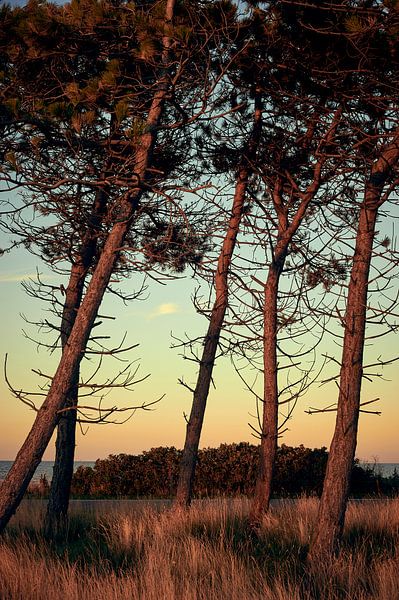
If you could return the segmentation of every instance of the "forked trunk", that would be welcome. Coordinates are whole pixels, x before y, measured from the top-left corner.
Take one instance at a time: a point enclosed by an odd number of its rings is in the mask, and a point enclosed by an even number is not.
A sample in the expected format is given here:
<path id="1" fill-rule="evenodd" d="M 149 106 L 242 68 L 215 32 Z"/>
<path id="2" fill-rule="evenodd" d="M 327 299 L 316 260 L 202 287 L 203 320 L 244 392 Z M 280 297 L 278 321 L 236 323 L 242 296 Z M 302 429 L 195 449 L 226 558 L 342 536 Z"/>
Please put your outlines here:
<path id="1" fill-rule="evenodd" d="M 277 451 L 278 429 L 278 407 L 279 401 L 278 378 L 277 344 L 278 322 L 278 297 L 280 277 L 284 267 L 290 243 L 305 215 L 308 206 L 317 190 L 319 185 L 321 165 L 317 170 L 317 177 L 301 200 L 297 211 L 290 225 L 288 221 L 287 212 L 283 205 L 281 191 L 281 181 L 277 179 L 273 200 L 279 223 L 278 228 L 278 237 L 272 261 L 270 265 L 264 291 L 263 318 L 263 402 L 261 432 L 261 442 L 259 448 L 259 463 L 255 491 L 250 513 L 250 526 L 257 529 L 269 508 L 272 489 L 272 483 Z"/>
<path id="2" fill-rule="evenodd" d="M 60 412 L 65 406 L 67 398 L 86 348 L 87 343 L 104 294 L 114 269 L 119 253 L 142 194 L 141 182 L 145 181 L 156 137 L 156 129 L 159 123 L 168 90 L 168 79 L 165 73 L 160 79 L 148 113 L 146 133 L 141 136 L 141 142 L 135 157 L 135 174 L 140 185 L 123 198 L 119 204 L 119 215 L 108 236 L 84 298 L 82 302 L 46 399 L 38 412 L 32 427 L 0 489 L 0 532 L 4 529 L 20 502 L 51 438 L 53 432 L 60 419 Z M 172 22 L 175 0 L 167 0 L 165 22 Z M 170 40 L 166 35 L 163 40 L 164 47 L 163 62 L 165 66 L 169 55 Z"/>
<path id="3" fill-rule="evenodd" d="M 269 509 L 272 487 L 273 475 L 277 452 L 277 445 L 279 425 L 278 420 L 279 397 L 278 380 L 277 342 L 278 324 L 278 301 L 279 283 L 291 242 L 306 215 L 309 205 L 320 187 L 322 170 L 326 158 L 321 156 L 313 168 L 313 180 L 308 187 L 305 193 L 299 194 L 299 205 L 289 224 L 288 210 L 283 201 L 283 184 L 280 175 L 276 178 L 273 194 L 273 202 L 278 221 L 278 234 L 271 265 L 270 265 L 264 291 L 263 322 L 263 365 L 264 369 L 263 394 L 263 412 L 261 436 L 261 442 L 259 450 L 259 465 L 254 497 L 250 514 L 251 527 L 257 528 L 261 523 L 263 517 Z M 339 108 L 335 112 L 330 126 L 326 132 L 324 138 L 327 142 L 333 139 L 341 117 L 341 112 Z M 308 141 L 311 142 L 314 132 L 314 124 L 310 123 L 308 131 Z"/>
<path id="4" fill-rule="evenodd" d="M 63 537 L 67 528 L 69 500 L 74 464 L 77 410 L 71 407 L 77 407 L 78 401 L 79 368 L 74 376 L 65 404 L 64 409 L 69 409 L 62 413 L 57 427 L 56 452 L 48 504 L 44 522 L 44 533 L 47 538 Z M 65 291 L 65 299 L 61 323 L 61 345 L 64 350 L 71 333 L 82 298 L 86 277 L 97 251 L 100 230 L 107 203 L 107 195 L 104 189 L 96 193 L 91 215 L 76 262 L 72 265 L 68 285 Z"/>

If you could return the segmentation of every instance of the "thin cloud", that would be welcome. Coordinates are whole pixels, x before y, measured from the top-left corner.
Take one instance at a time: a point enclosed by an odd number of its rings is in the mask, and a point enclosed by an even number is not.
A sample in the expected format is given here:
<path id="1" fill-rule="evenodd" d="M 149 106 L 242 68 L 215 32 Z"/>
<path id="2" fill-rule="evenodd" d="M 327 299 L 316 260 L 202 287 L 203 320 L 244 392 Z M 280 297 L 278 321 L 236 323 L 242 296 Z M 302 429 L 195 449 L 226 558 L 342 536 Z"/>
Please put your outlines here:
<path id="1" fill-rule="evenodd" d="M 177 304 L 173 303 L 165 303 L 158 305 L 154 310 L 149 316 L 150 320 L 151 319 L 167 315 L 174 314 L 179 312 L 179 307 Z"/>
<path id="2" fill-rule="evenodd" d="M 37 273 L 29 273 L 15 274 L 8 273 L 4 274 L 0 274 L 0 283 L 8 283 L 19 282 L 30 279 L 37 279 Z M 52 276 L 40 274 L 40 280 L 46 279 L 50 279 Z"/>

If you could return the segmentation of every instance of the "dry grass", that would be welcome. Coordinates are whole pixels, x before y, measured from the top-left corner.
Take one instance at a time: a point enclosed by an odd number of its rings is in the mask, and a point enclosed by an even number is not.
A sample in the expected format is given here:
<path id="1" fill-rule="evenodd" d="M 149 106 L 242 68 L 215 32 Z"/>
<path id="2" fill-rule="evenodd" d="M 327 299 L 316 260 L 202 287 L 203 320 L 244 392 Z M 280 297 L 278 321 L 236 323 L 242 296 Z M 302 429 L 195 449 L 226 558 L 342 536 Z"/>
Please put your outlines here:
<path id="1" fill-rule="evenodd" d="M 247 526 L 249 503 L 246 499 L 197 501 L 190 511 L 177 513 L 170 511 L 167 503 L 128 501 L 73 502 L 71 523 L 68 540 L 50 547 L 41 537 L 39 529 L 45 503 L 39 500 L 25 500 L 0 543 L 0 600 L 98 600 L 339 600 L 399 600 L 399 500 L 384 500 L 353 502 L 348 511 L 343 550 L 340 558 L 328 568 L 321 564 L 317 573 L 309 574 L 304 559 L 317 512 L 317 499 L 276 502 L 258 537 L 250 533 Z"/>

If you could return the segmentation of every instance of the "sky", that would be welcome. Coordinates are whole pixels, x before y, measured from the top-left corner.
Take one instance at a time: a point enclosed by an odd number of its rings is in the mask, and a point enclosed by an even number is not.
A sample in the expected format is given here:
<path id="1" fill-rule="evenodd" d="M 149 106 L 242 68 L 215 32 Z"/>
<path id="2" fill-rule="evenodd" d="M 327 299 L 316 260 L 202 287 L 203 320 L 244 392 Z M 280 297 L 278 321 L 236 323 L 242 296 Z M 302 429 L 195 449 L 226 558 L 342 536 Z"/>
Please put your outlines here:
<path id="1" fill-rule="evenodd" d="M 107 297 L 99 312 L 117 317 L 112 321 L 107 321 L 101 332 L 112 335 L 113 345 L 117 345 L 126 331 L 126 344 L 140 344 L 130 352 L 129 359 L 140 367 L 136 377 L 150 376 L 144 381 L 135 385 L 133 391 L 115 390 L 103 401 L 104 406 L 127 406 L 140 405 L 162 398 L 150 411 L 138 410 L 126 424 L 91 425 L 78 433 L 76 453 L 76 460 L 93 460 L 120 453 L 136 453 L 158 446 L 183 447 L 185 428 L 184 414 L 188 414 L 191 406 L 191 393 L 177 382 L 180 377 L 192 386 L 195 381 L 195 364 L 182 358 L 180 348 L 170 348 L 175 338 L 182 339 L 186 334 L 193 337 L 204 333 L 207 321 L 195 312 L 191 298 L 197 283 L 189 273 L 185 277 L 170 281 L 165 285 L 150 283 L 145 299 L 125 305 L 114 298 Z M 24 335 L 37 336 L 35 328 L 24 321 L 22 314 L 30 321 L 46 316 L 39 301 L 28 298 L 20 282 L 35 276 L 36 269 L 40 271 L 47 282 L 57 286 L 62 282 L 59 276 L 49 273 L 39 259 L 20 249 L 0 256 L 0 298 L 2 309 L 2 334 L 0 340 L 0 362 L 8 355 L 8 377 L 15 388 L 35 390 L 41 382 L 32 369 L 52 374 L 58 359 L 39 348 Z M 214 373 L 215 387 L 210 393 L 201 443 L 202 447 L 242 441 L 257 442 L 248 423 L 256 424 L 254 417 L 256 409 L 253 397 L 245 388 L 226 357 L 217 361 Z M 380 396 L 377 408 L 383 412 L 381 416 L 361 414 L 357 456 L 365 461 L 399 462 L 397 427 L 399 419 L 399 407 L 397 401 L 398 369 L 394 364 L 384 369 L 384 380 L 377 379 L 373 384 L 366 382 L 363 387 L 363 402 Z M 334 424 L 334 413 L 308 415 L 305 411 L 310 407 L 326 406 L 336 401 L 337 389 L 334 383 L 320 387 L 317 381 L 299 402 L 288 425 L 289 429 L 279 443 L 312 447 L 329 446 Z M 34 412 L 11 395 L 2 374 L 0 378 L 0 397 L 2 405 L 2 417 L 0 421 L 0 460 L 13 460 L 33 422 Z M 372 358 L 381 354 L 388 358 L 395 354 L 396 336 L 392 335 L 372 345 Z M 109 359 L 104 368 L 104 376 L 108 377 L 125 365 Z M 326 340 L 326 349 L 334 345 L 336 353 L 340 351 L 338 338 Z M 54 439 L 43 457 L 51 461 L 54 455 Z M 125 289 L 132 290 L 139 283 L 133 279 L 125 283 Z M 95 365 L 86 361 L 85 372 L 89 372 Z"/>
<path id="2" fill-rule="evenodd" d="M 115 390 L 104 400 L 104 405 L 133 406 L 163 398 L 149 411 L 137 410 L 128 423 L 117 425 L 91 425 L 78 432 L 76 454 L 77 460 L 93 460 L 120 453 L 137 453 L 155 446 L 183 446 L 185 427 L 184 415 L 190 413 L 191 399 L 189 391 L 177 382 L 180 377 L 193 386 L 195 382 L 195 368 L 192 362 L 182 359 L 180 348 L 170 348 L 175 338 L 182 339 L 187 334 L 192 337 L 203 335 L 208 323 L 194 311 L 191 298 L 197 282 L 189 275 L 165 284 L 150 283 L 145 299 L 125 306 L 114 298 L 106 298 L 100 313 L 115 315 L 116 319 L 103 329 L 117 344 L 126 331 L 128 344 L 140 344 L 130 352 L 130 359 L 139 365 L 138 377 L 150 374 L 146 380 L 134 386 L 133 391 Z M 24 334 L 35 337 L 37 332 L 23 320 L 22 314 L 33 321 L 44 315 L 42 305 L 27 296 L 20 283 L 34 276 L 38 269 L 55 286 L 63 282 L 47 271 L 41 261 L 23 249 L 0 256 L 0 300 L 2 311 L 2 334 L 0 338 L 0 364 L 8 354 L 8 376 L 15 388 L 36 390 L 40 380 L 31 370 L 35 369 L 52 374 L 59 358 L 40 349 Z M 218 360 L 214 372 L 215 387 L 210 394 L 200 446 L 216 446 L 222 443 L 246 441 L 257 443 L 248 424 L 256 425 L 254 417 L 256 410 L 253 397 L 246 389 L 227 358 Z M 398 426 L 399 406 L 397 399 L 398 368 L 395 363 L 384 369 L 384 378 L 363 385 L 362 401 L 381 398 L 375 408 L 382 411 L 382 416 L 362 414 L 360 420 L 357 456 L 365 461 L 399 462 Z M 289 429 L 279 441 L 290 445 L 304 444 L 309 447 L 329 446 L 333 431 L 335 416 L 333 412 L 309 416 L 305 411 L 310 407 L 326 406 L 336 401 L 337 389 L 333 382 L 321 387 L 317 381 L 299 402 L 288 425 Z M 0 460 L 13 460 L 34 420 L 34 412 L 11 395 L 1 368 L 0 383 L 0 401 L 2 405 L 2 417 L 0 421 Z M 398 345 L 395 334 L 374 342 L 366 351 L 366 356 L 392 358 Z M 112 376 L 120 365 L 109 360 L 104 369 L 104 377 Z M 325 349 L 333 347 L 338 358 L 340 350 L 339 340 L 328 338 Z M 44 459 L 52 459 L 54 455 L 54 439 L 45 453 Z M 125 283 L 126 289 L 137 287 L 137 281 Z M 24 0 L 12 0 L 11 4 L 25 4 Z M 92 363 L 84 366 L 88 373 Z"/>

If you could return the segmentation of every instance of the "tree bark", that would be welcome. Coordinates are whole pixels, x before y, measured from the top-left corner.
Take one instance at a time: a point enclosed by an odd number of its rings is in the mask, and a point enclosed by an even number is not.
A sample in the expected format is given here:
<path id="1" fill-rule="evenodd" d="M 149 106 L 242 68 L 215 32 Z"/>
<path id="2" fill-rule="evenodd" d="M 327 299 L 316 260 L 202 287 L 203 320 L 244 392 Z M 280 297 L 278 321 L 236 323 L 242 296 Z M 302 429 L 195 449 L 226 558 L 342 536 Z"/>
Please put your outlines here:
<path id="1" fill-rule="evenodd" d="M 135 174 L 139 185 L 119 201 L 119 215 L 109 234 L 76 318 L 46 399 L 38 412 L 32 427 L 11 468 L 0 488 L 0 532 L 3 531 L 19 504 L 50 440 L 53 432 L 60 419 L 60 412 L 64 407 L 70 390 L 86 348 L 87 343 L 105 291 L 111 277 L 119 253 L 142 194 L 142 185 L 145 181 L 148 167 L 151 161 L 153 148 L 156 140 L 156 133 L 162 113 L 164 104 L 168 91 L 168 79 L 166 71 L 160 78 L 148 113 L 146 132 L 141 137 L 141 142 L 135 157 Z M 172 22 L 175 0 L 167 0 L 165 19 L 167 23 Z M 169 55 L 170 38 L 165 35 L 163 39 L 164 50 L 162 58 L 165 70 Z"/>
<path id="2" fill-rule="evenodd" d="M 69 501 L 74 463 L 77 412 L 76 408 L 78 401 L 79 367 L 73 377 L 64 408 L 69 410 L 62 413 L 57 427 L 56 452 L 48 504 L 44 522 L 44 533 L 46 537 L 51 538 L 63 536 L 67 530 Z M 71 269 L 68 285 L 65 291 L 65 300 L 61 322 L 61 344 L 63 351 L 70 336 L 82 298 L 86 277 L 96 255 L 101 225 L 107 207 L 107 194 L 105 190 L 99 190 L 96 195 L 87 227 L 79 252 Z"/>
<path id="3" fill-rule="evenodd" d="M 188 506 L 191 502 L 193 484 L 197 459 L 199 444 L 215 359 L 221 332 L 228 303 L 228 274 L 242 217 L 248 180 L 248 169 L 243 169 L 239 175 L 234 197 L 233 208 L 227 231 L 219 257 L 215 277 L 216 297 L 211 314 L 199 368 L 196 387 L 194 393 L 190 417 L 187 425 L 185 442 L 181 460 L 178 483 L 175 501 L 175 506 L 180 507 Z"/>
<path id="4" fill-rule="evenodd" d="M 292 239 L 305 218 L 308 207 L 319 189 L 322 178 L 322 169 L 326 158 L 321 156 L 313 168 L 313 180 L 304 193 L 299 193 L 299 205 L 290 222 L 288 218 L 288 211 L 283 200 L 283 184 L 280 175 L 276 178 L 273 194 L 273 202 L 278 221 L 278 234 L 264 290 L 263 335 L 263 353 L 264 381 L 263 412 L 261 438 L 261 442 L 259 450 L 259 466 L 254 496 L 250 513 L 251 526 L 257 529 L 269 508 L 272 490 L 272 483 L 277 451 L 278 429 L 278 412 L 279 400 L 278 377 L 277 343 L 278 325 L 278 298 L 279 282 Z M 332 141 L 341 117 L 341 109 L 335 112 L 330 126 L 323 137 L 326 142 Z M 308 131 L 308 144 L 312 139 L 314 132 L 314 123 L 310 123 Z"/>
<path id="5" fill-rule="evenodd" d="M 48 504 L 44 522 L 44 532 L 46 537 L 53 538 L 64 534 L 67 526 L 67 517 L 71 484 L 73 472 L 74 460 L 77 410 L 73 407 L 77 406 L 78 400 L 79 366 L 72 380 L 72 382 L 63 408 L 71 408 L 62 414 L 58 423 L 56 443 L 56 452 Z M 80 262 L 72 266 L 69 283 L 65 292 L 66 297 L 63 311 L 61 327 L 61 343 L 63 350 L 68 341 L 81 301 L 84 283 L 89 268 Z M 96 243 L 91 250 L 91 259 L 86 251 L 87 260 L 91 262 L 94 256 Z"/>
<path id="6" fill-rule="evenodd" d="M 259 464 L 254 496 L 250 513 L 251 526 L 257 528 L 261 522 L 264 515 L 269 509 L 272 487 L 273 474 L 277 451 L 278 429 L 278 407 L 279 401 L 278 378 L 277 343 L 278 325 L 278 299 L 279 283 L 291 241 L 303 220 L 310 203 L 319 188 L 322 165 L 321 161 L 315 168 L 315 175 L 314 180 L 302 198 L 298 208 L 290 224 L 289 223 L 286 209 L 283 204 L 281 193 L 281 181 L 277 179 L 274 194 L 274 204 L 278 220 L 278 236 L 271 265 L 270 265 L 264 291 L 263 318 L 263 414 L 262 419 L 261 442 L 259 449 Z"/>
<path id="7" fill-rule="evenodd" d="M 49 442 L 60 417 L 60 411 L 64 408 L 67 397 L 82 357 L 105 290 L 111 277 L 118 253 L 128 228 L 128 222 L 134 211 L 140 196 L 138 191 L 133 202 L 129 203 L 129 209 L 126 215 L 126 220 L 115 224 L 110 233 L 84 299 L 79 310 L 69 338 L 66 345 L 46 399 L 38 412 L 34 423 L 9 472 L 0 489 L 0 532 L 4 528 L 20 502 Z"/>
<path id="8" fill-rule="evenodd" d="M 264 383 L 263 414 L 261 440 L 259 451 L 259 465 L 254 497 L 251 509 L 250 518 L 252 526 L 258 526 L 264 514 L 268 510 L 271 496 L 273 474 L 277 451 L 278 427 L 278 383 L 277 378 L 278 374 L 277 357 L 277 315 L 278 309 L 277 304 L 279 281 L 284 265 L 287 248 L 278 261 L 274 262 L 270 267 L 264 291 L 264 325 L 263 348 Z"/>
<path id="9" fill-rule="evenodd" d="M 365 330 L 368 281 L 377 212 L 377 208 L 370 209 L 364 204 L 361 209 L 358 228 L 356 246 L 348 292 L 347 308 L 345 320 L 345 329 L 336 424 L 331 445 L 315 533 L 312 543 L 309 559 L 319 561 L 321 556 L 331 556 L 337 553 L 343 529 L 350 479 L 356 448 L 362 376 L 363 353 Z"/>
<path id="10" fill-rule="evenodd" d="M 68 529 L 68 512 L 70 495 L 74 466 L 77 410 L 69 407 L 76 406 L 78 399 L 77 376 L 75 382 L 71 389 L 64 407 L 69 409 L 60 419 L 57 429 L 56 446 L 56 452 L 49 498 L 44 523 L 44 534 L 47 539 L 56 539 L 65 537 Z"/>
<path id="11" fill-rule="evenodd" d="M 356 450 L 362 379 L 363 373 L 363 356 L 367 311 L 368 280 L 371 262 L 376 222 L 385 180 L 391 169 L 399 160 L 399 134 L 397 130 L 393 143 L 382 152 L 378 161 L 373 165 L 370 178 L 365 187 L 364 199 L 360 209 L 355 248 L 348 291 L 343 348 L 335 429 L 331 444 L 317 521 L 308 557 L 310 564 L 315 564 L 322 560 L 327 560 L 338 554 L 342 535 L 349 492 L 350 477 Z"/>
<path id="12" fill-rule="evenodd" d="M 198 373 L 189 420 L 187 424 L 185 442 L 181 459 L 175 503 L 175 507 L 187 507 L 191 503 L 194 478 L 200 440 L 205 412 L 219 340 L 228 304 L 228 276 L 242 218 L 248 183 L 252 170 L 248 164 L 255 159 L 261 131 L 262 116 L 261 93 L 256 89 L 255 94 L 254 117 L 254 126 L 244 152 L 243 163 L 238 173 L 230 219 L 219 257 L 215 274 L 215 284 L 216 296 L 211 313 Z"/>

